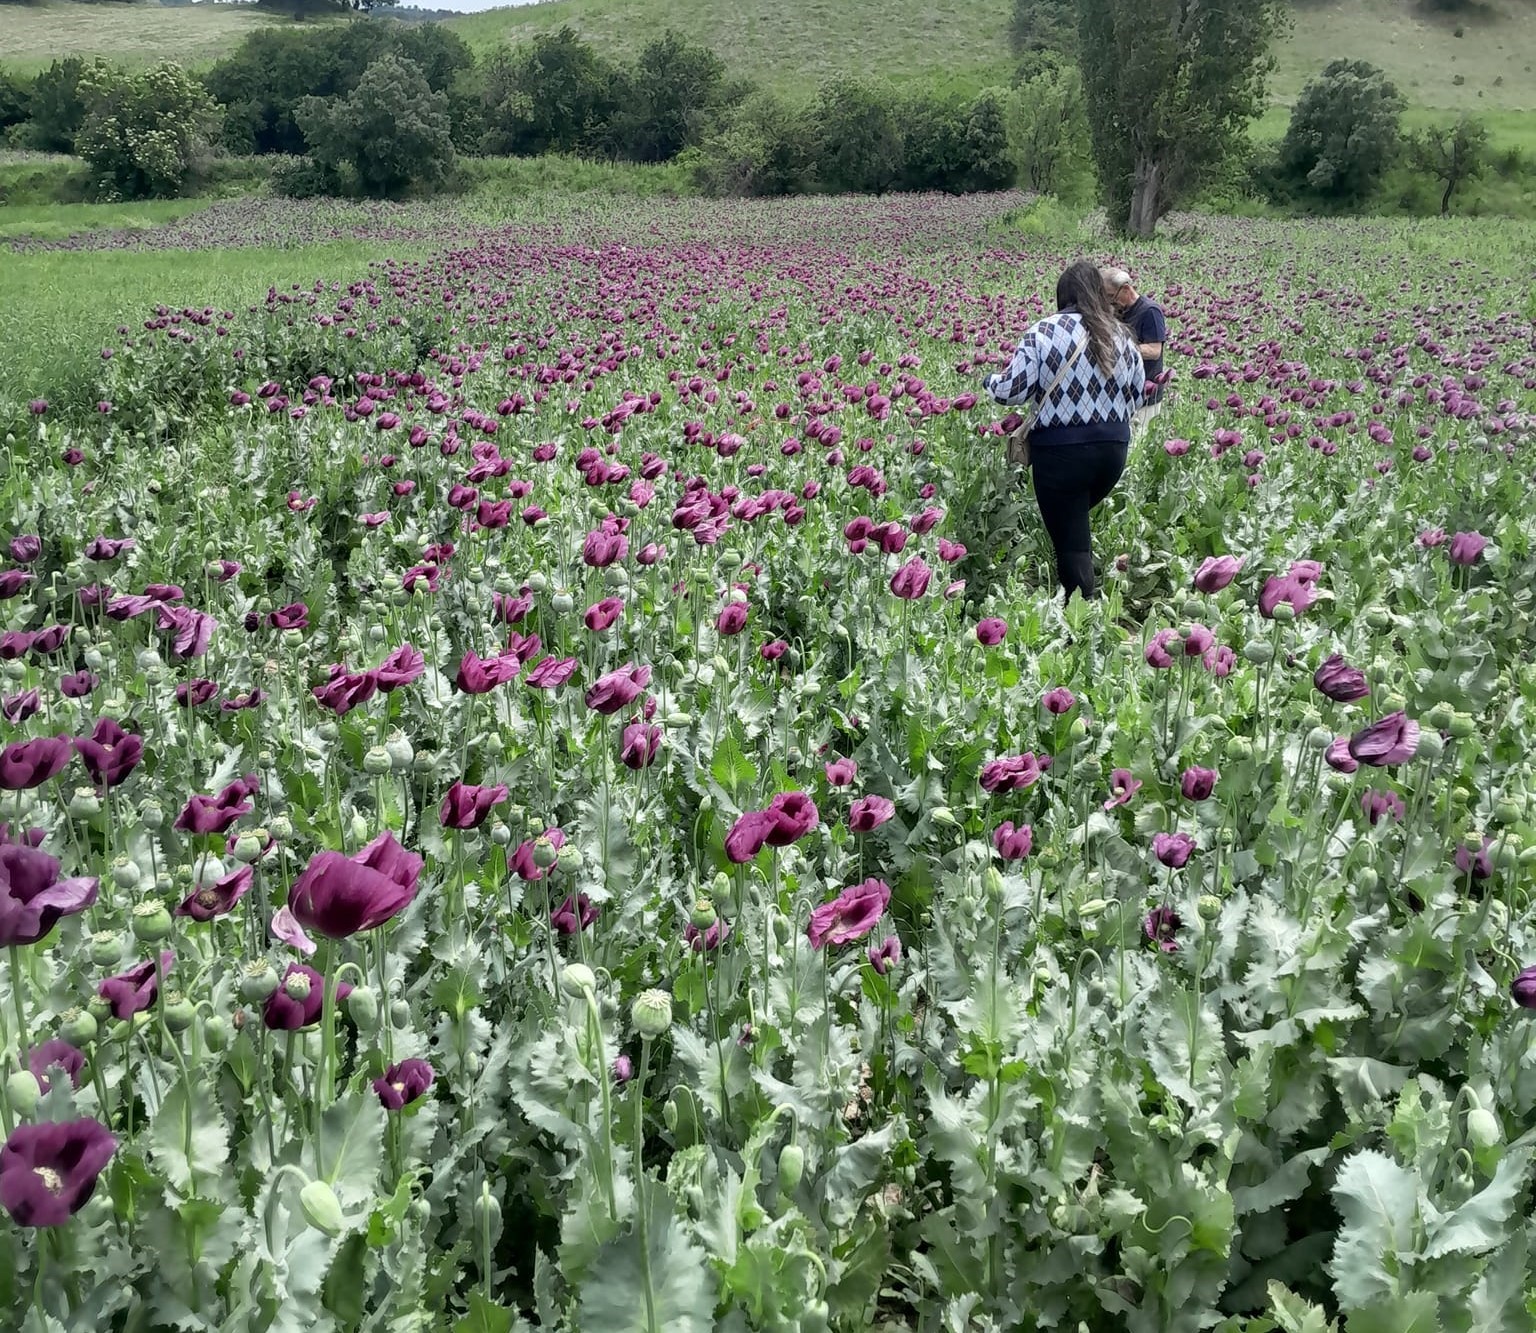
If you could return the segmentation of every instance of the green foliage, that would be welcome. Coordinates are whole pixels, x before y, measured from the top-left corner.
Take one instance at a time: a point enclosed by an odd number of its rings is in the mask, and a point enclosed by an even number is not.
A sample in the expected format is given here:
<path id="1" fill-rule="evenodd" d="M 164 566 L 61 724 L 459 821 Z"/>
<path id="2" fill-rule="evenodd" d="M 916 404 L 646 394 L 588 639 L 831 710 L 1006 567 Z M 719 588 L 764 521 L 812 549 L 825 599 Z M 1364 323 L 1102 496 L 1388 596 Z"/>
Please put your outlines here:
<path id="1" fill-rule="evenodd" d="M 480 151 L 491 154 L 535 155 L 547 152 L 578 152 L 599 147 L 617 106 L 617 70 L 567 26 L 552 34 L 540 34 L 527 47 L 493 56 L 486 70 L 483 97 L 484 128 Z"/>
<path id="2" fill-rule="evenodd" d="M 667 162 L 685 148 L 699 142 L 727 104 L 726 66 L 714 52 L 671 31 L 647 43 L 621 75 L 616 106 L 607 134 L 610 150 L 622 158 L 639 163 Z"/>
<path id="3" fill-rule="evenodd" d="M 294 113 L 303 97 L 333 97 L 350 95 L 371 62 L 391 51 L 418 66 L 432 91 L 455 93 L 456 127 L 477 107 L 461 86 L 475 65 L 472 52 L 456 33 L 437 24 L 409 26 L 384 22 L 357 21 L 333 26 L 261 29 L 248 35 L 232 53 L 212 67 L 204 77 L 212 96 L 224 106 L 224 143 L 231 152 L 302 154 L 305 140 Z"/>
<path id="4" fill-rule="evenodd" d="M 1233 0 L 1219 5 L 1189 4 L 1182 0 L 1081 0 L 1079 47 L 1095 163 L 1102 197 L 1113 227 L 1139 237 L 1151 236 L 1159 219 L 1193 190 L 1235 150 L 1249 121 L 1262 111 L 1266 76 L 1274 63 L 1269 50 L 1285 11 L 1278 0 Z"/>
<path id="5" fill-rule="evenodd" d="M 1075 65 L 1054 61 L 1010 91 L 1004 112 L 1009 149 L 1020 185 L 1035 192 L 1077 198 L 1092 190 L 1091 141 L 1081 74 Z"/>
<path id="6" fill-rule="evenodd" d="M 1444 187 L 1440 202 L 1441 215 L 1449 213 L 1453 196 L 1461 185 L 1483 174 L 1488 165 L 1488 132 L 1485 123 L 1465 114 L 1452 124 L 1428 127 L 1411 136 L 1408 141 L 1409 157 L 1415 168 L 1431 176 Z"/>
<path id="7" fill-rule="evenodd" d="M 1077 41 L 1077 8 L 1073 0 L 1014 0 L 1009 25 L 1009 41 L 1015 53 L 1024 57 L 1043 52 L 1070 55 L 1075 52 Z"/>
<path id="8" fill-rule="evenodd" d="M 351 94 L 330 99 L 308 98 L 300 103 L 296 112 L 311 158 L 337 182 L 354 182 L 359 192 L 372 197 L 395 197 L 414 192 L 430 192 L 447 184 L 453 174 L 455 159 L 446 94 L 432 91 L 423 73 L 412 63 L 389 52 L 372 62 Z"/>
<path id="9" fill-rule="evenodd" d="M 811 144 L 810 112 L 766 91 L 749 96 L 735 111 L 728 122 L 682 159 L 696 190 L 710 196 L 768 196 L 799 193 L 811 188 L 814 160 Z"/>
<path id="10" fill-rule="evenodd" d="M 1292 111 L 1289 127 L 1280 145 L 1277 169 L 1280 181 L 1298 195 L 1332 203 L 1357 204 L 1372 195 L 1400 146 L 1400 124 L 1406 101 L 1379 68 L 1359 60 L 1332 61 L 1304 90 Z"/>
<path id="11" fill-rule="evenodd" d="M 0 69 L 0 133 L 27 120 L 30 113 L 29 105 L 30 85 L 15 75 Z"/>
<path id="12" fill-rule="evenodd" d="M 86 107 L 80 84 L 86 65 L 77 57 L 70 57 L 53 63 L 33 80 L 27 102 L 28 124 L 24 133 L 28 146 L 47 152 L 74 152 L 78 134 L 85 118 Z"/>
<path id="13" fill-rule="evenodd" d="M 87 111 L 75 144 L 80 155 L 91 165 L 103 186 L 125 199 L 176 195 L 195 168 L 207 155 L 217 123 L 217 111 L 204 86 L 175 64 L 164 64 L 140 73 L 112 68 L 96 60 L 81 75 L 78 89 Z"/>
<path id="14" fill-rule="evenodd" d="M 832 192 L 884 193 L 898 181 L 903 163 L 902 133 L 890 87 L 852 78 L 839 78 L 824 83 L 819 89 L 811 113 L 819 183 Z"/>

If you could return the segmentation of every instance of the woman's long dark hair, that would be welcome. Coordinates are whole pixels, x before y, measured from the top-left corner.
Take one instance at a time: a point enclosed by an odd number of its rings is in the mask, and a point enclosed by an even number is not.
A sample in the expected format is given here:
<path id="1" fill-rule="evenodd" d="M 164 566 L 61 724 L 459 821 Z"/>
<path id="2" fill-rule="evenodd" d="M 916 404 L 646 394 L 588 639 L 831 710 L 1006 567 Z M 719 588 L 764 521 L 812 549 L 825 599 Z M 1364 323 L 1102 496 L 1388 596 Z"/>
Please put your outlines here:
<path id="1" fill-rule="evenodd" d="M 1111 378 L 1123 334 L 1117 317 L 1105 292 L 1103 279 L 1097 266 L 1085 261 L 1079 261 L 1067 268 L 1058 280 L 1056 298 L 1058 311 L 1071 310 L 1080 315 L 1088 337 L 1088 354 L 1106 378 Z"/>

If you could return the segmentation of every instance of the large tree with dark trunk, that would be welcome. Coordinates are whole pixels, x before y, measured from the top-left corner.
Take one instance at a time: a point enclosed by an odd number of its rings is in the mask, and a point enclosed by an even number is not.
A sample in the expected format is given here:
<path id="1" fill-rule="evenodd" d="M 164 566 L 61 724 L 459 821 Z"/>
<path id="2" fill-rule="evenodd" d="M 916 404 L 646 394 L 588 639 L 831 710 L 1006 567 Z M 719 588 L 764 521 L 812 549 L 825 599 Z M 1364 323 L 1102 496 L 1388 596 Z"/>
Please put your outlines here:
<path id="1" fill-rule="evenodd" d="M 1113 226 L 1135 237 L 1151 236 L 1159 220 L 1228 157 L 1240 140 L 1248 122 L 1263 110 L 1265 79 L 1273 65 L 1270 45 L 1286 15 L 1283 0 L 1079 0 L 1079 53 L 1099 184 Z"/>

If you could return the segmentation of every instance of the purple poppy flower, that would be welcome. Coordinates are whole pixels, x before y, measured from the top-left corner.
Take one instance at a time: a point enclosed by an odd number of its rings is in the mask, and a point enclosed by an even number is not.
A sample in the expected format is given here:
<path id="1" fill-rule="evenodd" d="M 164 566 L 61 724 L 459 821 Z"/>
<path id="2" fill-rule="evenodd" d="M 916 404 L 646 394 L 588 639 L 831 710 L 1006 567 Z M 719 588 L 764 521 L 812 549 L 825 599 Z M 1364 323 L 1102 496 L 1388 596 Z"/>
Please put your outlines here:
<path id="1" fill-rule="evenodd" d="M 1258 604 L 1261 614 L 1269 620 L 1274 617 L 1276 607 L 1282 603 L 1290 605 L 1298 616 L 1306 611 L 1317 599 L 1312 582 L 1302 579 L 1293 573 L 1282 576 L 1270 576 L 1266 581 L 1259 595 Z"/>
<path id="2" fill-rule="evenodd" d="M 208 614 L 188 607 L 159 604 L 158 627 L 163 631 L 174 631 L 172 650 L 174 657 L 184 661 L 206 654 L 210 645 L 212 635 L 219 622 Z"/>
<path id="3" fill-rule="evenodd" d="M 274 914 L 269 929 L 272 937 L 308 956 L 312 956 L 317 952 L 318 946 L 306 933 L 293 916 L 291 909 L 285 905 Z"/>
<path id="4" fill-rule="evenodd" d="M 820 819 L 818 810 L 808 794 L 798 791 L 775 794 L 764 814 L 771 820 L 765 835 L 767 845 L 775 847 L 787 847 L 817 827 Z"/>
<path id="5" fill-rule="evenodd" d="M 28 1068 L 36 1081 L 40 1094 L 48 1094 L 51 1084 L 47 1076 L 50 1070 L 56 1067 L 63 1069 L 73 1088 L 79 1089 L 81 1081 L 81 1074 L 85 1066 L 85 1055 L 70 1043 L 60 1038 L 53 1038 L 31 1049 L 27 1054 Z"/>
<path id="6" fill-rule="evenodd" d="M 488 693 L 498 686 L 514 680 L 520 672 L 522 663 L 516 655 L 503 654 L 492 658 L 479 658 L 473 651 L 466 651 L 460 661 L 454 680 L 455 687 L 462 693 L 476 695 Z"/>
<path id="7" fill-rule="evenodd" d="M 90 737 L 75 739 L 74 746 L 95 785 L 104 789 L 119 786 L 134 770 L 143 759 L 143 742 L 139 736 L 128 733 L 113 719 L 104 718 L 98 720 Z"/>
<path id="8" fill-rule="evenodd" d="M 1032 827 L 1028 825 L 1015 826 L 1011 821 L 1000 824 L 994 831 L 992 837 L 994 848 L 1004 861 L 1025 859 L 1032 852 Z"/>
<path id="9" fill-rule="evenodd" d="M 41 694 L 36 688 L 5 697 L 0 703 L 0 715 L 12 725 L 19 725 L 36 715 L 41 710 Z"/>
<path id="10" fill-rule="evenodd" d="M 749 609 L 746 603 L 733 601 L 725 606 L 718 615 L 715 623 L 717 631 L 723 636 L 732 637 L 745 629 L 749 618 Z"/>
<path id="11" fill-rule="evenodd" d="M 0 574 L 0 600 L 7 600 L 17 597 L 28 585 L 34 581 L 35 576 L 29 572 L 21 570 L 7 570 Z"/>
<path id="12" fill-rule="evenodd" d="M 649 683 L 651 676 L 651 667 L 632 664 L 601 676 L 585 693 L 585 702 L 589 709 L 605 715 L 611 715 L 631 706 Z"/>
<path id="13" fill-rule="evenodd" d="M 788 649 L 788 643 L 783 640 L 773 640 L 762 645 L 759 650 L 759 655 L 762 660 L 769 662 L 778 661 Z"/>
<path id="14" fill-rule="evenodd" d="M 1152 846 L 1154 854 L 1163 865 L 1171 869 L 1184 868 L 1196 848 L 1195 840 L 1187 833 L 1176 832 L 1154 834 Z"/>
<path id="15" fill-rule="evenodd" d="M 410 905 L 418 891 L 423 858 L 403 849 L 388 829 L 350 859 L 329 849 L 316 854 L 291 888 L 288 903 L 300 925 L 336 940 L 381 926 Z"/>
<path id="16" fill-rule="evenodd" d="M 1155 669 L 1164 670 L 1171 668 L 1175 660 L 1171 649 L 1175 649 L 1182 654 L 1182 645 L 1177 631 L 1170 628 L 1158 630 L 1144 647 L 1144 659 L 1148 665 Z"/>
<path id="17" fill-rule="evenodd" d="M 304 964 L 295 962 L 289 964 L 277 989 L 264 1001 L 262 1021 L 269 1031 L 298 1031 L 318 1023 L 323 1015 L 324 979 L 320 973 Z M 349 984 L 340 982 L 335 988 L 333 1000 L 337 1002 L 345 999 L 354 988 Z"/>
<path id="18" fill-rule="evenodd" d="M 412 1058 L 404 1060 L 388 1068 L 383 1076 L 373 1081 L 373 1088 L 387 1111 L 398 1111 L 421 1098 L 431 1087 L 435 1079 L 435 1072 L 427 1061 Z"/>
<path id="19" fill-rule="evenodd" d="M 1206 558 L 1198 568 L 1194 578 L 1194 586 L 1200 592 L 1209 594 L 1222 590 L 1231 584 L 1243 566 L 1244 559 L 1227 555 Z"/>
<path id="20" fill-rule="evenodd" d="M 1334 652 L 1317 668 L 1313 678 L 1315 688 L 1327 697 L 1336 702 L 1352 702 L 1366 696 L 1369 692 L 1364 672 L 1358 668 L 1348 665 L 1342 655 Z"/>
<path id="21" fill-rule="evenodd" d="M 24 564 L 30 563 L 38 558 L 41 553 L 42 545 L 40 537 L 34 534 L 23 534 L 11 539 L 8 547 L 11 557 L 19 563 Z"/>
<path id="22" fill-rule="evenodd" d="M 598 909 L 585 894 L 573 894 L 566 897 L 559 906 L 550 911 L 551 923 L 557 932 L 563 935 L 576 935 L 596 922 L 599 915 Z"/>
<path id="23" fill-rule="evenodd" d="M 900 567 L 893 576 L 890 582 L 891 591 L 899 598 L 906 600 L 920 599 L 926 592 L 932 576 L 932 571 L 919 556 L 915 556 Z"/>
<path id="24" fill-rule="evenodd" d="M 69 698 L 87 698 L 100 684 L 100 677 L 89 670 L 83 670 L 79 672 L 65 675 L 59 680 L 59 689 L 62 696 Z"/>
<path id="25" fill-rule="evenodd" d="M 99 536 L 87 543 L 84 553 L 87 559 L 99 562 L 107 562 L 115 559 L 124 551 L 132 548 L 136 544 L 133 538 L 115 539 Z"/>
<path id="26" fill-rule="evenodd" d="M 1360 802 L 1363 815 L 1373 827 L 1383 819 L 1390 816 L 1395 822 L 1401 822 L 1405 814 L 1405 806 L 1403 800 L 1395 791 L 1379 789 L 1370 789 L 1363 793 Z"/>
<path id="27" fill-rule="evenodd" d="M 175 829 L 196 834 L 223 834 L 243 815 L 249 813 L 254 807 L 250 800 L 259 789 L 259 780 L 255 774 L 251 774 L 230 784 L 215 796 L 193 795 L 172 825 Z"/>
<path id="28" fill-rule="evenodd" d="M 18 1226 L 35 1228 L 64 1226 L 92 1197 L 100 1174 L 115 1151 L 116 1140 L 110 1132 L 94 1118 L 83 1118 L 70 1122 L 17 1125 L 0 1148 L 0 1203 Z"/>
<path id="29" fill-rule="evenodd" d="M 379 690 L 385 693 L 412 683 L 423 675 L 425 667 L 423 654 L 409 643 L 403 643 L 387 656 L 375 672 Z"/>
<path id="30" fill-rule="evenodd" d="M 327 683 L 313 688 L 311 693 L 320 704 L 334 712 L 339 717 L 344 716 L 354 708 L 365 703 L 375 695 L 379 687 L 379 677 L 376 671 L 349 672 L 344 669 L 335 670 Z"/>
<path id="31" fill-rule="evenodd" d="M 127 970 L 101 982 L 98 987 L 98 995 L 109 1004 L 113 1016 L 123 1022 L 154 1005 L 158 994 L 159 981 L 155 961 L 147 960 Z M 165 950 L 160 953 L 159 973 L 168 975 L 175 959 L 174 951 Z"/>
<path id="32" fill-rule="evenodd" d="M 1376 767 L 1388 767 L 1405 763 L 1411 760 L 1417 752 L 1421 732 L 1419 723 L 1408 718 L 1405 712 L 1400 710 L 1389 715 L 1355 733 L 1350 739 L 1348 747 L 1350 755 L 1359 762 Z"/>
<path id="33" fill-rule="evenodd" d="M 855 941 L 868 934 L 878 922 L 889 904 L 891 893 L 890 887 L 880 880 L 871 878 L 858 885 L 846 887 L 833 899 L 816 908 L 812 913 L 807 932 L 812 947 L 818 949 L 828 944 L 839 945 Z"/>
<path id="34" fill-rule="evenodd" d="M 854 833 L 869 833 L 894 817 L 895 809 L 894 804 L 887 798 L 877 795 L 869 795 L 853 802 L 849 810 L 848 826 Z"/>
<path id="35" fill-rule="evenodd" d="M 1007 623 L 1002 619 L 993 617 L 980 620 L 975 629 L 975 637 L 982 645 L 990 647 L 995 646 L 1004 640 L 1008 631 Z"/>
<path id="36" fill-rule="evenodd" d="M 1516 976 L 1511 987 L 1512 998 L 1518 1006 L 1528 1009 L 1536 1009 L 1536 965 L 1522 969 Z"/>
<path id="37" fill-rule="evenodd" d="M 535 858 L 537 839 L 524 841 L 514 852 L 511 863 L 513 871 L 526 882 L 537 882 L 545 878 L 545 868 L 540 866 Z M 546 830 L 541 837 L 547 841 L 551 850 L 556 853 L 565 843 L 565 836 L 561 828 L 554 828 Z"/>
<path id="38" fill-rule="evenodd" d="M 724 846 L 728 859 L 734 864 L 744 864 L 754 859 L 767 844 L 768 833 L 776 824 L 775 818 L 766 811 L 747 811 L 738 817 L 724 839 Z"/>
<path id="39" fill-rule="evenodd" d="M 19 842 L 0 842 L 0 947 L 13 947 L 33 944 L 45 938 L 62 917 L 82 912 L 96 901 L 99 882 L 94 878 L 80 877 L 60 880 L 61 865 L 56 859 L 36 849 L 29 838 Z"/>
<path id="40" fill-rule="evenodd" d="M 251 887 L 255 869 L 250 865 L 242 865 L 213 884 L 193 890 L 175 910 L 175 915 L 189 917 L 198 922 L 206 922 L 228 914 Z"/>
<path id="41" fill-rule="evenodd" d="M 471 786 L 457 780 L 444 796 L 440 808 L 440 822 L 443 827 L 461 830 L 469 830 L 482 826 L 493 807 L 507 799 L 509 792 L 507 785 L 483 786 Z"/>
<path id="42" fill-rule="evenodd" d="M 623 729 L 620 758 L 625 766 L 637 771 L 650 766 L 654 761 L 658 751 L 662 735 L 661 727 L 635 720 Z"/>
<path id="43" fill-rule="evenodd" d="M 185 708 L 194 708 L 204 706 L 217 696 L 219 688 L 216 682 L 205 678 L 198 678 L 181 684 L 176 687 L 175 695 L 178 706 Z"/>
<path id="44" fill-rule="evenodd" d="M 1030 751 L 1021 755 L 999 758 L 983 764 L 980 773 L 980 784 L 985 791 L 994 794 L 1025 790 L 1039 780 L 1047 766 Z"/>
<path id="45" fill-rule="evenodd" d="M 1218 776 L 1216 770 L 1193 766 L 1184 771 L 1181 778 L 1181 792 L 1186 799 L 1197 802 L 1206 800 L 1212 795 Z"/>
<path id="46" fill-rule="evenodd" d="M 1353 774 L 1358 770 L 1359 764 L 1349 752 L 1349 737 L 1339 736 L 1327 748 L 1324 756 L 1329 767 L 1343 774 Z"/>
<path id="47" fill-rule="evenodd" d="M 1143 784 L 1128 769 L 1118 768 L 1111 772 L 1110 785 L 1111 796 L 1102 804 L 1106 811 L 1118 807 L 1128 805 Z"/>
<path id="48" fill-rule="evenodd" d="M 14 742 L 0 750 L 0 789 L 13 791 L 35 789 L 64 771 L 74 750 L 70 738 L 65 736 L 50 736 L 23 742 Z"/>
<path id="49" fill-rule="evenodd" d="M 901 962 L 902 949 L 899 937 L 892 935 L 877 945 L 870 945 L 867 951 L 867 956 L 876 973 L 882 976 L 888 975 L 891 970 Z"/>
<path id="50" fill-rule="evenodd" d="M 1473 880 L 1485 880 L 1491 878 L 1493 871 L 1493 861 L 1489 852 L 1493 839 L 1484 837 L 1480 848 L 1474 851 L 1470 846 L 1461 845 L 1456 849 L 1454 860 L 1459 873 Z"/>
<path id="51" fill-rule="evenodd" d="M 1453 563 L 1464 566 L 1469 566 L 1477 562 L 1488 544 L 1488 539 L 1475 532 L 1459 532 L 1450 537 L 1449 558 Z"/>
<path id="52" fill-rule="evenodd" d="M 1178 951 L 1179 946 L 1176 935 L 1182 924 L 1182 920 L 1174 910 L 1167 906 L 1159 906 L 1148 913 L 1143 924 L 1144 937 L 1150 942 L 1156 944 L 1162 952 L 1173 953 Z"/>
<path id="53" fill-rule="evenodd" d="M 851 784 L 857 772 L 857 764 L 852 758 L 840 757 L 825 764 L 824 769 L 827 782 L 831 787 L 843 787 Z"/>
<path id="54" fill-rule="evenodd" d="M 607 597 L 588 607 L 583 616 L 583 622 L 587 629 L 594 633 L 601 633 L 612 627 L 623 612 L 624 602 L 616 597 Z"/>
<path id="55" fill-rule="evenodd" d="M 1050 713 L 1054 715 L 1063 715 L 1071 710 L 1076 705 L 1076 698 L 1069 688 L 1058 686 L 1044 693 L 1041 698 L 1041 704 Z"/>
<path id="56" fill-rule="evenodd" d="M 578 664 L 575 658 L 560 659 L 553 656 L 545 656 L 530 669 L 523 682 L 528 688 L 553 690 L 567 683 L 575 672 Z"/>

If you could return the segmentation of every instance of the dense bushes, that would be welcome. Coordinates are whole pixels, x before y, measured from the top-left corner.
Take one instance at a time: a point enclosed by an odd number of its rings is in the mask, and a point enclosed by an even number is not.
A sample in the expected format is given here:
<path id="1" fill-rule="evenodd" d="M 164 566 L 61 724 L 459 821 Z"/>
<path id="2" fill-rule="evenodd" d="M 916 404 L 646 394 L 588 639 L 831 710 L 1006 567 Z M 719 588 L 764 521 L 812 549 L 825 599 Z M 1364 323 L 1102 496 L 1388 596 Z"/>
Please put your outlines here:
<path id="1" fill-rule="evenodd" d="M 97 174 L 103 189 L 123 198 L 173 197 L 208 152 L 218 113 L 204 86 L 177 65 L 165 63 L 143 72 L 113 68 L 98 60 L 85 67 L 77 87 L 86 112 L 76 139 L 76 149 Z"/>
<path id="2" fill-rule="evenodd" d="M 1402 143 L 1400 127 L 1405 100 L 1381 70 L 1366 62 L 1342 59 L 1331 62 L 1319 77 L 1307 84 L 1294 108 L 1286 134 L 1280 145 L 1276 169 L 1279 185 L 1321 203 L 1355 205 L 1372 196 Z"/>

